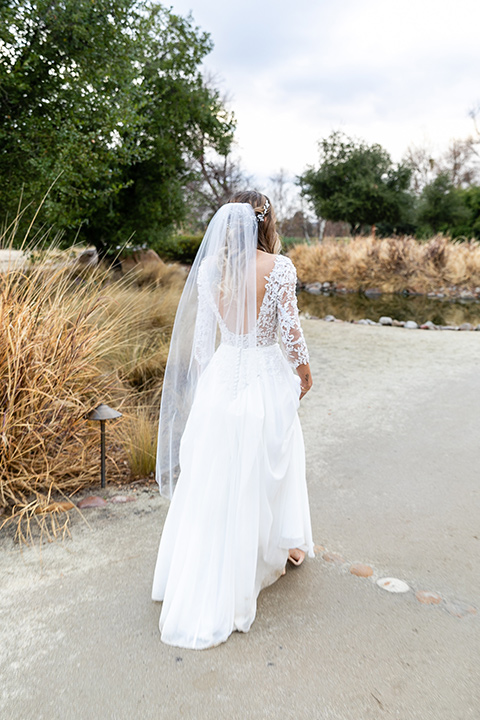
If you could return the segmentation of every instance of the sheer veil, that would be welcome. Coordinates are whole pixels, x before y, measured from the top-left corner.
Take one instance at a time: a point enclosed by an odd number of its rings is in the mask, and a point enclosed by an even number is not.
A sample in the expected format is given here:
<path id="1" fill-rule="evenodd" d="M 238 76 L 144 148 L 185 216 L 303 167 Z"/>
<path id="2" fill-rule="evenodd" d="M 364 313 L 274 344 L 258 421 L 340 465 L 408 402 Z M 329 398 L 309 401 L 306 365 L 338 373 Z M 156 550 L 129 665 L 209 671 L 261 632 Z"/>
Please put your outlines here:
<path id="1" fill-rule="evenodd" d="M 158 435 L 156 478 L 162 495 L 171 498 L 180 472 L 179 459 L 180 444 L 199 380 L 215 351 L 220 332 L 222 341 L 236 348 L 235 357 L 239 368 L 244 364 L 251 365 L 251 349 L 256 347 L 256 324 L 257 312 L 256 289 L 256 256 L 258 232 L 258 223 L 252 205 L 244 203 L 229 203 L 221 207 L 210 222 L 191 269 L 177 309 L 163 385 Z"/>

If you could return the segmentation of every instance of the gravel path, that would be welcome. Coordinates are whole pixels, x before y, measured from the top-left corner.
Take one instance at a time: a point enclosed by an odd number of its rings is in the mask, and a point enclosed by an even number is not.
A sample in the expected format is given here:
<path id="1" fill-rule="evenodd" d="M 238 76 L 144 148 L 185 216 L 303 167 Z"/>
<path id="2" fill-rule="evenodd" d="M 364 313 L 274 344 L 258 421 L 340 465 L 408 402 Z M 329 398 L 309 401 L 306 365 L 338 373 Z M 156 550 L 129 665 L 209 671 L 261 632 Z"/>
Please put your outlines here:
<path id="1" fill-rule="evenodd" d="M 167 505 L 152 486 L 126 490 L 136 501 L 83 512 L 88 525 L 78 516 L 73 521 L 73 540 L 21 552 L 5 536 L 2 541 L 0 607 L 2 629 L 0 715 L 7 720 L 70 720 L 185 718 L 189 720 L 229 719 L 362 720 L 478 720 L 480 703 L 480 494 L 477 463 L 480 428 L 480 359 L 478 334 L 416 331 L 304 320 L 305 333 L 311 352 L 315 386 L 302 403 L 301 416 L 306 442 L 310 499 L 317 555 L 260 594 L 256 623 L 247 635 L 234 634 L 225 645 L 206 651 L 185 651 L 162 645 L 157 628 L 160 605 L 149 600 L 159 536 Z M 375 585 L 377 577 L 397 576 L 412 587 L 406 594 L 391 594 Z M 349 570 L 354 561 L 370 565 L 372 577 L 355 577 Z M 438 594 L 438 604 L 424 604 L 415 597 L 420 590 Z M 120 492 L 108 487 L 106 498 Z"/>

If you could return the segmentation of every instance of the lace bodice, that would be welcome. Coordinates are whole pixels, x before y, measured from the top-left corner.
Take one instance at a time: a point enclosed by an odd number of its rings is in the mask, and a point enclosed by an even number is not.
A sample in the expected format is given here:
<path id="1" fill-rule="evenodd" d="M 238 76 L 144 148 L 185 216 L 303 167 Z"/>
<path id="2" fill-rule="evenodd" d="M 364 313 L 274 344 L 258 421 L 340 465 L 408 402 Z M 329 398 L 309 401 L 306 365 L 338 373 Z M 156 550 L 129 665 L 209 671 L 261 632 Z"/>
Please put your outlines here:
<path id="1" fill-rule="evenodd" d="M 266 278 L 265 293 L 257 319 L 255 330 L 257 347 L 274 345 L 280 336 L 288 358 L 293 367 L 308 363 L 309 356 L 299 318 L 296 293 L 296 270 L 291 259 L 277 254 L 273 268 Z M 243 347 L 248 347 L 251 339 L 249 335 L 239 336 L 231 332 L 227 327 L 212 297 L 205 275 L 201 267 L 198 276 L 198 288 L 199 298 L 196 328 L 195 357 L 201 365 L 208 359 L 203 358 L 197 349 L 203 346 L 201 340 L 202 333 L 207 333 L 214 315 L 220 329 L 222 343 L 238 346 L 241 337 Z"/>

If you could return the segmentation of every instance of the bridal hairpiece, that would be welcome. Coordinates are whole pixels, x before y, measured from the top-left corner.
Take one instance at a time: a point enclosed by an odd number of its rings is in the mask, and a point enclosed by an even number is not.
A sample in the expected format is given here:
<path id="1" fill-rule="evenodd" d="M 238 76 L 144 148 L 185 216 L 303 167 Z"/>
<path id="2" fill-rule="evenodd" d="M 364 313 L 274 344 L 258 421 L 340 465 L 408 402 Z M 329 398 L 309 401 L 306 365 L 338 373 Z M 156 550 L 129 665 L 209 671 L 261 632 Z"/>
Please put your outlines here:
<path id="1" fill-rule="evenodd" d="M 270 207 L 270 203 L 268 199 L 266 199 L 263 208 L 262 212 L 256 215 L 256 218 L 258 222 L 264 222 L 266 214 L 267 214 Z"/>

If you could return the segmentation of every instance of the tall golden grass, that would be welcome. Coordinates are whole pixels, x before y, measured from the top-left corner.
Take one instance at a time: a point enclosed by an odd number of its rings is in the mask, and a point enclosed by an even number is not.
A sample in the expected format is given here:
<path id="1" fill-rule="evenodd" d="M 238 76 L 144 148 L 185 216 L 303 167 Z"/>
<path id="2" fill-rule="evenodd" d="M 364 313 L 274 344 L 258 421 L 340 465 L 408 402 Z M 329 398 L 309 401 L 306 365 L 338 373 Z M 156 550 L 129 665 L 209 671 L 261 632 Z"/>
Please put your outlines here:
<path id="1" fill-rule="evenodd" d="M 66 531 L 69 518 L 64 514 L 71 505 L 67 500 L 80 489 L 99 480 L 99 448 L 98 427 L 84 419 L 87 412 L 101 402 L 111 404 L 124 414 L 124 418 L 109 427 L 108 465 L 109 479 L 125 477 L 125 462 L 132 475 L 146 473 L 152 466 L 154 431 L 171 329 L 184 278 L 183 269 L 160 264 L 114 279 L 109 269 L 81 271 L 70 261 L 66 263 L 55 253 L 45 255 L 22 269 L 15 268 L 0 274 L 0 507 L 9 522 L 16 519 L 17 537 L 32 540 L 32 522 L 50 537 Z"/>
<path id="2" fill-rule="evenodd" d="M 474 241 L 459 243 L 437 235 L 429 241 L 422 243 L 410 237 L 381 239 L 370 237 L 336 239 L 328 238 L 316 245 L 297 245 L 288 253 L 296 267 L 299 280 L 304 283 L 327 281 L 342 285 L 351 290 L 362 290 L 375 287 L 384 292 L 411 291 L 425 293 L 453 286 L 469 289 L 480 286 L 480 243 Z"/>

